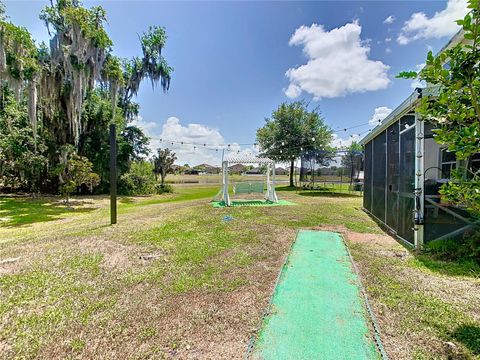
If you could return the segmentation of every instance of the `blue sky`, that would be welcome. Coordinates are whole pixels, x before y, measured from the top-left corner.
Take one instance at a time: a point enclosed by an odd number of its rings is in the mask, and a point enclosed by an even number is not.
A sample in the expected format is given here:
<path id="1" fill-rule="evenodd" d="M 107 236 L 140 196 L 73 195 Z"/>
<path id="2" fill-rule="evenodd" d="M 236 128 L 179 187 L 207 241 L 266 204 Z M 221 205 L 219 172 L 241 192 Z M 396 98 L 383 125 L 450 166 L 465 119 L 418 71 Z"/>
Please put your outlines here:
<path id="1" fill-rule="evenodd" d="M 151 136 L 211 144 L 255 142 L 255 131 L 281 102 L 304 98 L 319 107 L 327 123 L 335 130 L 368 122 L 374 116 L 379 120 L 412 92 L 411 82 L 394 78 L 398 72 L 415 68 L 424 61 L 428 49 L 439 50 L 457 30 L 453 22 L 463 10 L 464 0 L 443 1 L 388 1 L 246 2 L 183 2 L 101 1 L 108 15 L 107 30 L 114 42 L 114 53 L 125 58 L 140 54 L 138 35 L 152 25 L 165 26 L 169 37 L 164 54 L 174 70 L 170 92 L 153 91 L 148 81 L 143 84 L 137 100 L 141 106 L 139 123 Z M 27 27 L 38 41 L 48 39 L 48 34 L 38 15 L 48 1 L 6 1 L 7 13 L 13 22 Z M 174 144 L 180 161 L 192 164 L 203 162 L 218 163 L 219 153 Z M 367 125 L 337 134 L 345 140 L 369 129 Z M 83 1 L 86 6 L 99 5 L 99 1 Z M 231 146 L 244 152 L 245 147 Z M 152 146 L 160 145 L 156 140 Z"/>

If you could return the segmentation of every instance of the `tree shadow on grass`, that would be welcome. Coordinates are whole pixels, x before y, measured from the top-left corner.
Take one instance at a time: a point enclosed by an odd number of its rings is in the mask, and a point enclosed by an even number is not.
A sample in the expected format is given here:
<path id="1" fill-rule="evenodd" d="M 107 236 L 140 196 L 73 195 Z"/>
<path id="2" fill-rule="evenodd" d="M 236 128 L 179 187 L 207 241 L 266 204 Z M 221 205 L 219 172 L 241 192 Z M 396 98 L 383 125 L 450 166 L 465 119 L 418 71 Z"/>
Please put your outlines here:
<path id="1" fill-rule="evenodd" d="M 297 191 L 298 188 L 294 186 L 293 187 L 289 186 L 275 186 L 275 190 L 281 192 L 293 192 Z"/>
<path id="2" fill-rule="evenodd" d="M 130 197 L 122 197 L 119 199 L 119 203 L 124 204 L 131 204 L 136 202 L 134 198 Z"/>
<path id="3" fill-rule="evenodd" d="M 467 348 L 475 355 L 480 355 L 480 327 L 473 325 L 461 325 L 454 331 L 452 335 L 456 340 L 460 342 Z"/>
<path id="4" fill-rule="evenodd" d="M 56 220 L 74 213 L 85 213 L 96 209 L 92 207 L 80 207 L 91 203 L 83 201 L 73 200 L 67 205 L 55 198 L 34 199 L 26 198 L 0 198 L 0 227 L 16 227 L 36 223 Z"/>
<path id="5" fill-rule="evenodd" d="M 339 192 L 337 192 L 329 190 L 310 190 L 308 191 L 301 191 L 300 190 L 299 195 L 303 196 L 316 197 L 334 197 L 353 198 L 358 198 L 361 196 L 353 193 Z"/>

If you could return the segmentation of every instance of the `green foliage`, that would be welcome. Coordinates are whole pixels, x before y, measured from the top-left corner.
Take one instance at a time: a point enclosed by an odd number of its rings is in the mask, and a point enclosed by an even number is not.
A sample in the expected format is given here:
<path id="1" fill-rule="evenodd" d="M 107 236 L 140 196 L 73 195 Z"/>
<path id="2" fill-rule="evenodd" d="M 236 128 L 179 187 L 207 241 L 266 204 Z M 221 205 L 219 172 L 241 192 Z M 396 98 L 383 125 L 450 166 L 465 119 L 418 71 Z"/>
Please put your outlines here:
<path id="1" fill-rule="evenodd" d="M 172 171 L 172 166 L 177 158 L 175 153 L 168 148 L 164 149 L 159 148 L 156 155 L 153 160 L 154 167 L 153 172 L 161 177 L 161 185 L 164 186 L 166 177 L 168 173 Z"/>
<path id="2" fill-rule="evenodd" d="M 155 186 L 156 194 L 173 193 L 173 186 L 170 184 L 156 184 Z"/>
<path id="3" fill-rule="evenodd" d="M 54 170 L 59 175 L 61 184 L 60 187 L 62 193 L 68 203 L 70 194 L 83 185 L 84 185 L 88 188 L 90 192 L 100 183 L 100 177 L 92 171 L 93 165 L 86 157 L 79 156 L 70 146 L 66 148 L 62 149 L 63 155 L 66 161 L 62 163 Z"/>
<path id="4" fill-rule="evenodd" d="M 6 65 L 7 70 L 10 77 L 16 80 L 31 80 L 39 68 L 37 61 L 37 49 L 33 40 L 30 34 L 26 28 L 17 26 L 5 20 L 0 15 L 0 48 L 3 48 L 5 55 L 5 64 L 2 63 L 2 59 L 0 59 L 0 70 Z"/>
<path id="5" fill-rule="evenodd" d="M 132 162 L 129 170 L 121 177 L 120 192 L 126 195 L 149 195 L 153 194 L 157 192 L 156 184 L 156 180 L 153 171 L 154 167 L 152 163 L 147 161 L 141 160 Z"/>
<path id="6" fill-rule="evenodd" d="M 464 168 L 461 168 L 457 170 L 452 170 L 452 176 L 453 180 L 445 184 L 441 187 L 440 192 L 445 200 L 456 204 L 467 210 L 475 217 L 480 217 L 480 177 L 478 173 L 474 173 Z"/>
<path id="7" fill-rule="evenodd" d="M 123 64 L 124 70 L 124 80 L 125 86 L 121 90 L 121 105 L 124 112 L 128 113 L 128 105 L 131 100 L 138 92 L 142 79 L 149 78 L 154 88 L 160 83 L 161 88 L 166 92 L 170 85 L 171 75 L 174 69 L 169 66 L 162 54 L 162 50 L 165 44 L 167 37 L 164 27 L 152 26 L 140 37 L 140 41 L 142 48 L 143 58 L 134 57 L 129 60 L 124 60 Z"/>
<path id="8" fill-rule="evenodd" d="M 351 179 L 355 176 L 354 172 L 355 170 L 359 171 L 361 167 L 362 161 L 362 153 L 363 149 L 361 145 L 354 141 L 351 145 L 347 147 L 346 151 L 342 157 L 341 162 L 342 160 L 342 166 L 347 172 Z M 341 171 L 344 169 L 338 169 Z"/>
<path id="9" fill-rule="evenodd" d="M 34 192 L 38 191 L 42 183 L 42 172 L 48 161 L 44 154 L 46 147 L 42 139 L 34 136 L 33 130 L 29 122 L 28 115 L 25 103 L 21 103 L 16 100 L 14 94 L 5 86 L 0 87 L 0 187 L 7 187 L 13 190 L 25 190 L 30 192 Z"/>
<path id="10" fill-rule="evenodd" d="M 118 85 L 123 86 L 124 84 L 124 75 L 120 58 L 112 55 L 108 55 L 106 59 L 102 70 L 103 72 L 103 76 L 107 79 L 111 81 L 113 80 L 117 82 Z"/>
<path id="11" fill-rule="evenodd" d="M 127 60 L 121 59 L 113 54 L 113 44 L 105 29 L 106 13 L 101 6 L 86 8 L 77 0 L 56 0 L 42 10 L 40 17 L 45 23 L 51 36 L 55 38 L 48 47 L 43 43 L 37 47 L 28 30 L 8 22 L 4 12 L 4 6 L 0 2 L 0 54 L 5 53 L 5 57 L 0 56 L 0 73 L 7 75 L 0 85 L 8 87 L 8 94 L 1 94 L 0 122 L 3 126 L 0 131 L 0 188 L 43 190 L 56 193 L 62 187 L 63 191 L 74 189 L 74 185 L 63 183 L 58 177 L 64 164 L 60 162 L 58 149 L 73 146 L 78 156 L 88 158 L 92 165 L 92 171 L 100 176 L 101 184 L 97 191 L 107 191 L 109 184 L 109 151 L 108 128 L 111 121 L 117 125 L 117 153 L 119 176 L 126 174 L 132 161 L 137 161 L 149 153 L 148 138 L 141 129 L 130 123 L 139 113 L 139 105 L 132 100 L 143 80 L 149 78 L 155 86 L 160 82 L 164 91 L 168 89 L 172 69 L 167 64 L 161 53 L 167 38 L 165 28 L 156 26 L 150 27 L 140 38 L 143 56 Z"/>
<path id="12" fill-rule="evenodd" d="M 113 43 L 101 24 L 106 21 L 106 12 L 102 7 L 98 6 L 92 7 L 90 10 L 83 7 L 69 6 L 62 9 L 62 15 L 65 19 L 65 24 L 72 26 L 78 25 L 80 28 L 84 37 L 92 41 L 96 47 L 105 49 L 113 45 Z"/>
<path id="13" fill-rule="evenodd" d="M 332 137 L 332 131 L 325 123 L 317 109 L 312 110 L 308 110 L 308 104 L 302 101 L 288 103 L 282 103 L 272 114 L 271 118 L 267 118 L 264 126 L 257 130 L 257 139 L 263 155 L 280 162 L 289 162 L 293 165 L 293 161 L 306 151 L 313 150 L 329 150 Z M 290 173 L 290 178 L 291 186 L 293 186 L 293 166 L 291 166 Z"/>
<path id="14" fill-rule="evenodd" d="M 442 187 L 441 192 L 448 200 L 468 210 L 476 217 L 480 217 L 480 172 L 469 171 L 472 156 L 480 152 L 480 69 L 478 65 L 480 61 L 480 6 L 478 0 L 468 0 L 468 6 L 472 11 L 456 22 L 463 27 L 463 41 L 459 44 L 445 50 L 436 56 L 429 52 L 427 56 L 426 65 L 419 73 L 411 72 L 400 73 L 399 77 L 411 79 L 416 78 L 424 81 L 430 86 L 438 88 L 438 94 L 437 98 L 423 97 L 420 105 L 417 110 L 425 120 L 436 125 L 435 136 L 436 141 L 447 146 L 448 150 L 456 154 L 457 159 L 463 162 L 462 169 L 453 173 L 452 181 Z"/>
<path id="15" fill-rule="evenodd" d="M 477 270 L 479 270 L 480 260 L 480 232 L 478 231 L 473 233 L 467 233 L 463 239 L 450 239 L 434 241 L 426 244 L 426 250 L 431 253 L 439 259 L 444 260 L 450 260 L 477 261 Z"/>

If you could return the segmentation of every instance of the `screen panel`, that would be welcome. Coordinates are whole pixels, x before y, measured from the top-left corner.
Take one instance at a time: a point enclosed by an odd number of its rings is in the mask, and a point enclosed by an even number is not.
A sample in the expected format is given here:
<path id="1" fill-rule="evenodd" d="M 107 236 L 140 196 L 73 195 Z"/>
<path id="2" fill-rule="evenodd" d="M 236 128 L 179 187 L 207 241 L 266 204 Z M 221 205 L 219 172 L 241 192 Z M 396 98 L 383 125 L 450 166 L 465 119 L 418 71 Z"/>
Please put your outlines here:
<path id="1" fill-rule="evenodd" d="M 414 243 L 414 216 L 413 212 L 414 208 L 415 171 L 415 129 L 411 127 L 411 129 L 400 134 L 400 141 L 399 192 L 399 196 L 398 229 L 397 234 L 412 244 Z"/>
<path id="2" fill-rule="evenodd" d="M 399 137 L 399 122 L 396 122 L 387 129 L 387 180 L 386 184 L 387 188 L 387 199 L 386 222 L 393 230 L 397 231 L 398 227 L 399 195 L 398 197 L 399 189 L 399 179 L 400 175 L 399 158 L 400 154 Z"/>
<path id="3" fill-rule="evenodd" d="M 363 204 L 364 208 L 370 212 L 372 211 L 371 207 L 372 185 L 372 146 L 373 148 L 372 140 L 365 145 L 364 164 L 364 185 Z"/>
<path id="4" fill-rule="evenodd" d="M 372 174 L 372 213 L 381 221 L 385 222 L 386 176 L 386 130 L 377 136 L 373 141 L 373 159 L 372 163 L 373 167 Z"/>

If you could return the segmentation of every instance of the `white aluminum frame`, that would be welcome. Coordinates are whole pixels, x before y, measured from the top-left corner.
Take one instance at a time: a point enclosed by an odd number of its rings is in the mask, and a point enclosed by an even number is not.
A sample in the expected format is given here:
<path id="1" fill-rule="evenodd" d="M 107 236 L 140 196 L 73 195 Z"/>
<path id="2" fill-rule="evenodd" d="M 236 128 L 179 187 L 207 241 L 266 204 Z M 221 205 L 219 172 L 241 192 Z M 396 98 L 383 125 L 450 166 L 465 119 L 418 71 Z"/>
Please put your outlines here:
<path id="1" fill-rule="evenodd" d="M 222 161 L 222 199 L 227 207 L 232 205 L 232 203 L 229 194 L 229 164 L 246 164 L 244 163 L 253 164 L 261 164 L 267 166 L 266 179 L 267 186 L 267 190 L 265 194 L 265 199 L 273 202 L 278 204 L 278 198 L 275 189 L 275 163 L 273 160 L 266 158 L 260 158 L 254 157 L 243 156 L 239 157 L 231 157 Z"/>

